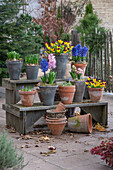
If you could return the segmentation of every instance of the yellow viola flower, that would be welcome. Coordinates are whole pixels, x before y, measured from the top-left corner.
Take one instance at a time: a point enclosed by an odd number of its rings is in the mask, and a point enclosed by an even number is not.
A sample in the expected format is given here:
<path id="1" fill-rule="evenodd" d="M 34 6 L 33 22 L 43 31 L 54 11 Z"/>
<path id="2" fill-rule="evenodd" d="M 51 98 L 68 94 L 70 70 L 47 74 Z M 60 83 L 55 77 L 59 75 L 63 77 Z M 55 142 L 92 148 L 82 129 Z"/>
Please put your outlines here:
<path id="1" fill-rule="evenodd" d="M 93 80 L 94 84 L 96 81 L 95 77 Z"/>
<path id="2" fill-rule="evenodd" d="M 48 47 L 48 43 L 45 43 L 45 46 Z"/>
<path id="3" fill-rule="evenodd" d="M 91 88 L 91 86 L 88 86 L 88 88 Z"/>
<path id="4" fill-rule="evenodd" d="M 51 43 L 52 48 L 54 45 L 54 43 Z"/>
<path id="5" fill-rule="evenodd" d="M 86 85 L 90 84 L 88 83 L 90 82 L 85 82 Z"/>
<path id="6" fill-rule="evenodd" d="M 90 79 L 90 77 L 88 77 L 88 82 Z"/>
<path id="7" fill-rule="evenodd" d="M 60 43 L 61 45 L 63 42 L 61 39 L 57 41 Z"/>
<path id="8" fill-rule="evenodd" d="M 69 50 L 63 52 L 65 55 L 68 51 Z"/>
<path id="9" fill-rule="evenodd" d="M 60 53 L 60 50 L 57 50 L 57 53 Z"/>
<path id="10" fill-rule="evenodd" d="M 48 46 L 48 48 L 47 46 L 48 50 L 52 49 Z"/>
<path id="11" fill-rule="evenodd" d="M 74 46 L 71 46 L 70 50 L 71 48 L 71 51 Z"/>

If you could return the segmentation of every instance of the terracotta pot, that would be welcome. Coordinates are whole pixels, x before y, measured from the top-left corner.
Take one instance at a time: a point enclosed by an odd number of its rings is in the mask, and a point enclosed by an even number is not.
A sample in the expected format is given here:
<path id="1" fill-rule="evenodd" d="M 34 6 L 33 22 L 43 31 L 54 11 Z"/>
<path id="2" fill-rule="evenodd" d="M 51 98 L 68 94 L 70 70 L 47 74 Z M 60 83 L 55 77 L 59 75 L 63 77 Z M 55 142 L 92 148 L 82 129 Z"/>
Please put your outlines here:
<path id="1" fill-rule="evenodd" d="M 46 119 L 46 122 L 53 135 L 58 136 L 62 134 L 62 130 L 63 131 L 66 124 L 67 123 L 66 118 L 65 116 L 65 118 L 55 119 Z"/>
<path id="2" fill-rule="evenodd" d="M 102 98 L 104 88 L 88 88 L 89 94 L 91 101 L 96 103 L 100 101 Z"/>
<path id="3" fill-rule="evenodd" d="M 50 110 L 46 110 L 46 118 L 53 119 L 64 118 L 65 116 L 66 110 L 58 111 L 54 110 L 56 109 L 52 109 Z"/>
<path id="4" fill-rule="evenodd" d="M 36 93 L 36 90 L 30 91 L 25 92 L 27 91 L 23 91 L 19 90 L 20 98 L 23 106 L 32 106 L 34 102 L 34 98 Z"/>
<path id="5" fill-rule="evenodd" d="M 75 91 L 75 86 L 59 86 L 59 90 L 60 96 L 62 103 L 67 104 L 71 104 L 72 103 Z"/>
<path id="6" fill-rule="evenodd" d="M 81 70 L 82 68 L 83 72 L 81 76 L 82 79 L 84 76 L 87 64 L 84 64 L 76 63 L 74 64 L 72 64 L 76 67 L 77 71 L 79 67 Z"/>
<path id="7" fill-rule="evenodd" d="M 77 132 L 88 133 L 92 133 L 92 118 L 91 114 L 85 114 L 87 115 L 82 115 L 69 118 L 68 121 L 68 127 L 70 131 Z"/>
<path id="8" fill-rule="evenodd" d="M 67 108 L 66 107 L 63 103 L 60 102 L 57 106 L 55 110 L 55 112 L 63 111 Z"/>

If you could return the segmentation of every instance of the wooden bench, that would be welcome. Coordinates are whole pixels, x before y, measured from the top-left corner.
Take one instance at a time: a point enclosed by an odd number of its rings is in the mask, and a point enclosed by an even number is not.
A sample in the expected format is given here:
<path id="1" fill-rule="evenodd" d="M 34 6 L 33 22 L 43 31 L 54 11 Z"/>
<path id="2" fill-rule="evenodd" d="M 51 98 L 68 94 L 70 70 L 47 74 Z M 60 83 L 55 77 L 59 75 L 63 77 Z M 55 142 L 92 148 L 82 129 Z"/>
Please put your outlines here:
<path id="1" fill-rule="evenodd" d="M 58 103 L 57 101 L 54 105 L 50 106 L 43 106 L 43 104 L 41 103 L 36 103 L 31 107 L 24 107 L 20 104 L 3 104 L 3 109 L 6 110 L 6 124 L 13 127 L 21 134 L 25 134 L 31 131 L 31 129 L 36 121 L 47 112 L 45 110 L 57 108 L 56 107 Z M 92 103 L 91 101 L 87 100 L 83 101 L 85 102 L 79 103 L 74 103 L 67 105 L 66 104 L 68 116 L 73 116 L 74 109 L 79 106 L 81 110 L 81 114 L 91 113 L 92 117 L 95 121 L 100 123 L 105 126 L 107 125 L 108 113 L 108 102 Z"/>

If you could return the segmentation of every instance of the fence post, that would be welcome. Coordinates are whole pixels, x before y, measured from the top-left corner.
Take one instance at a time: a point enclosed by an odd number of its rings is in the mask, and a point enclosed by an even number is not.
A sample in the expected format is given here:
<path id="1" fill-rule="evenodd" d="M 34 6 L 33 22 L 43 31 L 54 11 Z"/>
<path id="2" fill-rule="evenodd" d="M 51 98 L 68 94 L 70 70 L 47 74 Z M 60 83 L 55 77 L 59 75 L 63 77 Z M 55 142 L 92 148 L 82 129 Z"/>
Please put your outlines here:
<path id="1" fill-rule="evenodd" d="M 78 30 L 72 30 L 71 32 L 72 46 L 75 46 L 80 43 L 80 34 L 76 31 Z"/>

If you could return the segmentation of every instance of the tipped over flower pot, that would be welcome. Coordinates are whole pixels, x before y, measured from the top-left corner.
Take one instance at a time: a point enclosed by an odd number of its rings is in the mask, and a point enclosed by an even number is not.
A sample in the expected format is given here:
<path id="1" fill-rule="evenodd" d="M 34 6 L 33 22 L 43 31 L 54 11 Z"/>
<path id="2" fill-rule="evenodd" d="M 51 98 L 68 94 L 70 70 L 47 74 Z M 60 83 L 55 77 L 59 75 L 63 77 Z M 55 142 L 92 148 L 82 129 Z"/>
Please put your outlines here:
<path id="1" fill-rule="evenodd" d="M 84 115 L 83 115 L 72 117 L 68 119 L 68 126 L 69 130 L 73 132 L 88 133 L 92 133 L 92 118 L 91 114 L 86 114 Z"/>

